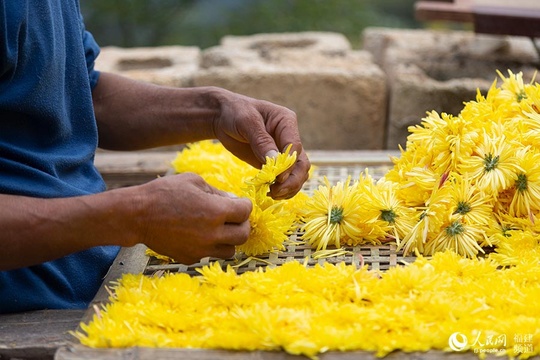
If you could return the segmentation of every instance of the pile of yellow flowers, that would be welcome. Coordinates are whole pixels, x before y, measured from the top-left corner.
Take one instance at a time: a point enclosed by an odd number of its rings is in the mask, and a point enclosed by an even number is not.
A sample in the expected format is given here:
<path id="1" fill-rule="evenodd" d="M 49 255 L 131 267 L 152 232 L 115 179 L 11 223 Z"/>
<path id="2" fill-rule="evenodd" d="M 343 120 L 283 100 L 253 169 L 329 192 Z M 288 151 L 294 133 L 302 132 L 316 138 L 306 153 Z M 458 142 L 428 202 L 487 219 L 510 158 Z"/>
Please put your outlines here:
<path id="1" fill-rule="evenodd" d="M 217 262 L 200 270 L 201 276 L 191 277 L 186 274 L 169 274 L 159 278 L 125 274 L 116 290 L 113 301 L 97 314 L 89 325 L 82 324 L 83 333 L 77 334 L 83 344 L 93 347 L 130 347 L 135 346 L 277 351 L 282 350 L 292 354 L 302 354 L 313 358 L 323 352 L 364 350 L 383 356 L 395 350 L 407 351 L 450 350 L 449 341 L 455 332 L 469 340 L 459 350 L 487 351 L 526 357 L 540 353 L 540 269 L 535 258 L 504 271 L 498 270 L 495 261 L 466 259 L 450 251 L 437 254 L 431 259 L 419 258 L 408 266 L 393 268 L 381 274 L 344 264 L 307 267 L 298 262 L 291 262 L 278 267 L 238 275 L 230 268 L 224 271 Z M 518 340 L 527 337 L 527 343 Z"/>
<path id="2" fill-rule="evenodd" d="M 462 255 L 473 258 L 486 247 L 495 247 L 510 264 L 514 255 L 507 241 L 520 242 L 518 238 L 537 238 L 540 206 L 540 86 L 536 84 L 523 84 L 522 75 L 510 72 L 507 78 L 500 73 L 502 85 L 498 87 L 496 80 L 485 97 L 478 93 L 475 101 L 467 102 L 458 116 L 430 111 L 418 126 L 410 127 L 406 145 L 399 157 L 393 159 L 394 166 L 380 181 L 374 182 L 366 172 L 352 183 L 348 181 L 331 186 L 327 184 L 316 191 L 303 210 L 304 239 L 320 249 L 329 245 L 353 245 L 364 242 L 376 243 L 384 239 L 393 239 L 404 252 L 427 255 L 450 249 Z"/>
<path id="3" fill-rule="evenodd" d="M 367 170 L 356 179 L 348 178 L 333 184 L 324 178 L 312 194 L 300 193 L 290 200 L 276 201 L 267 196 L 268 189 L 279 174 L 294 164 L 297 155 L 288 150 L 274 158 L 268 158 L 261 170 L 254 169 L 235 158 L 218 143 L 205 141 L 189 145 L 172 163 L 176 172 L 195 171 L 214 187 L 252 199 L 251 236 L 238 251 L 250 256 L 281 250 L 290 233 L 299 227 L 304 241 L 317 250 L 392 241 L 404 252 L 417 254 L 415 262 L 380 273 L 344 264 L 309 267 L 297 262 L 237 275 L 231 267 L 223 270 L 218 263 L 199 269 L 201 275 L 169 274 L 159 278 L 127 274 L 119 280 L 109 304 L 98 310 L 91 323 L 81 325 L 83 331 L 75 334 L 83 344 L 94 347 L 119 347 L 142 346 L 245 350 L 282 350 L 311 357 L 329 351 L 370 351 L 381 357 L 393 351 L 473 351 L 479 354 L 493 353 L 524 358 L 540 354 L 540 230 L 537 218 L 540 213 L 540 84 L 525 84 L 520 73 L 506 76 L 500 73 L 501 85 L 496 80 L 485 96 L 478 92 L 476 100 L 467 102 L 459 115 L 431 112 L 417 126 L 411 127 L 406 146 L 393 161 L 394 167 L 380 180 L 374 181 Z M 488 247 L 492 253 L 478 257 Z"/>

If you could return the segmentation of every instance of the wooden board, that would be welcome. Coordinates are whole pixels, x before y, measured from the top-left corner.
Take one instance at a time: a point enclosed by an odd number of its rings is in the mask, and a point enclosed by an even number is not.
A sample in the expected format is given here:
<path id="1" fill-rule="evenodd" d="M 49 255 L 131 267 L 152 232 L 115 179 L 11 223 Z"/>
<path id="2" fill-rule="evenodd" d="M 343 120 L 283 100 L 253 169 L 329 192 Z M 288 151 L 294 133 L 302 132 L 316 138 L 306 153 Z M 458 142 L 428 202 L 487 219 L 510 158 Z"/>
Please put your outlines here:
<path id="1" fill-rule="evenodd" d="M 77 345 L 61 347 L 56 354 L 55 360 L 157 360 L 175 360 L 179 359 L 204 360 L 309 360 L 304 356 L 291 355 L 285 352 L 267 352 L 261 351 L 245 352 L 221 350 L 177 349 L 134 348 L 126 349 L 91 349 Z M 471 352 L 463 353 L 435 351 L 406 353 L 400 352 L 392 353 L 381 359 L 386 360 L 478 360 L 479 356 Z M 382 360 L 370 352 L 352 351 L 350 352 L 327 352 L 318 356 L 318 360 Z M 487 355 L 485 359 L 502 360 L 494 355 Z"/>
<path id="2" fill-rule="evenodd" d="M 171 167 L 171 162 L 176 156 L 176 151 L 136 152 L 107 152 L 101 151 L 96 154 L 94 163 L 106 182 L 108 189 L 141 184 L 155 179 L 159 176 L 163 176 Z"/>
<path id="3" fill-rule="evenodd" d="M 48 310 L 2 315 L 0 317 L 0 359 L 44 359 L 53 358 L 57 348 L 73 343 L 74 337 L 68 333 L 76 329 L 82 317 L 86 310 Z"/>
<path id="4" fill-rule="evenodd" d="M 455 1 L 417 1 L 415 4 L 415 16 L 417 20 L 424 21 L 444 21 L 463 22 L 470 23 L 474 22 L 474 17 L 471 11 L 471 0 L 457 0 Z"/>
<path id="5" fill-rule="evenodd" d="M 518 0 L 514 1 L 502 0 L 455 0 L 451 2 L 443 1 L 417 1 L 415 4 L 415 14 L 417 19 L 421 21 L 447 21 L 471 23 L 474 27 L 474 31 L 478 33 L 501 35 L 524 36 L 533 38 L 540 37 L 540 3 L 536 0 Z"/>

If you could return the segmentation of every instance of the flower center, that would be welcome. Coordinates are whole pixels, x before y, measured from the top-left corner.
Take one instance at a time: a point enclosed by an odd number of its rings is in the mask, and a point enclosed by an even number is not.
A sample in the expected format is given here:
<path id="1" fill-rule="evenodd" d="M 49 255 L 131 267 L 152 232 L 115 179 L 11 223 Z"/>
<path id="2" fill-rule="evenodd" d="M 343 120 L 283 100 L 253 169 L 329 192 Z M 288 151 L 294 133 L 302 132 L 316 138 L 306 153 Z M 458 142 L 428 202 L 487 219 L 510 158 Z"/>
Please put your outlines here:
<path id="1" fill-rule="evenodd" d="M 389 209 L 385 210 L 381 210 L 381 218 L 385 221 L 389 223 L 395 223 L 395 220 L 397 216 L 393 210 L 392 209 Z"/>
<path id="2" fill-rule="evenodd" d="M 527 96 L 524 90 L 522 90 L 517 94 L 516 99 L 518 103 L 522 101 L 523 100 L 527 99 Z"/>
<path id="3" fill-rule="evenodd" d="M 455 221 L 449 225 L 445 230 L 447 235 L 453 237 L 462 234 L 465 230 L 463 224 L 458 221 Z"/>
<path id="4" fill-rule="evenodd" d="M 342 207 L 334 206 L 333 206 L 330 213 L 330 223 L 333 224 L 339 224 L 343 219 L 343 213 L 344 209 Z"/>
<path id="5" fill-rule="evenodd" d="M 485 171 L 488 172 L 496 168 L 498 164 L 499 158 L 499 156 L 494 156 L 491 154 L 487 154 L 485 158 L 484 159 L 484 163 Z"/>
<path id="6" fill-rule="evenodd" d="M 465 215 L 467 213 L 471 211 L 471 208 L 470 204 L 464 201 L 460 201 L 457 205 L 456 209 L 454 213 L 455 214 Z"/>
<path id="7" fill-rule="evenodd" d="M 527 190 L 528 180 L 526 174 L 522 173 L 518 175 L 515 184 L 516 188 L 518 192 L 523 192 Z"/>

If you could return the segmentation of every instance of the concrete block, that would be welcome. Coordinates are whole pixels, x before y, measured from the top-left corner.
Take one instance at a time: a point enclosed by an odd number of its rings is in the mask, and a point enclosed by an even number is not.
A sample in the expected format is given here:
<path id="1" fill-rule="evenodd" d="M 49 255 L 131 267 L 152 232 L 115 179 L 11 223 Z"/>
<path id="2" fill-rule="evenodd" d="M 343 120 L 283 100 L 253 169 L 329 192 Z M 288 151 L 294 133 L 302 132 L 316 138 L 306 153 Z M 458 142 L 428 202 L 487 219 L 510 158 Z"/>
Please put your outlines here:
<path id="1" fill-rule="evenodd" d="M 164 46 L 162 47 L 126 48 L 110 47 L 103 47 L 96 61 L 96 69 L 103 71 L 111 72 L 123 75 L 128 77 L 134 79 L 167 86 L 180 87 L 191 86 L 193 74 L 199 69 L 199 63 L 200 49 L 196 47 L 172 46 Z"/>
<path id="2" fill-rule="evenodd" d="M 351 50 L 351 45 L 347 38 L 342 34 L 333 32 L 298 32 L 296 33 L 283 33 L 257 34 L 249 36 L 226 36 L 221 39 L 221 46 L 228 48 L 234 48 L 254 51 L 258 53 L 262 56 L 270 52 L 274 52 L 294 50 L 299 50 L 303 52 L 317 52 L 329 55 L 344 55 Z"/>

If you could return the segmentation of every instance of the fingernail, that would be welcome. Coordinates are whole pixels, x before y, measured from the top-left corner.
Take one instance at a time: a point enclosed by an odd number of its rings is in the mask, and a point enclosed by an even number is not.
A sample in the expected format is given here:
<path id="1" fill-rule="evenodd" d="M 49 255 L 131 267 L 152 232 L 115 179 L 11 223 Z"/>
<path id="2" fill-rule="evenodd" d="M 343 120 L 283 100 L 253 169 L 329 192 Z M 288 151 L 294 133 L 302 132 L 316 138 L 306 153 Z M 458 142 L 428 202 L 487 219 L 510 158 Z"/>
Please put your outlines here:
<path id="1" fill-rule="evenodd" d="M 227 196 L 234 199 L 238 198 L 239 197 L 235 194 L 230 192 L 226 192 Z"/>
<path id="2" fill-rule="evenodd" d="M 275 158 L 277 157 L 279 153 L 275 150 L 271 150 L 266 153 L 265 157 Z"/>

